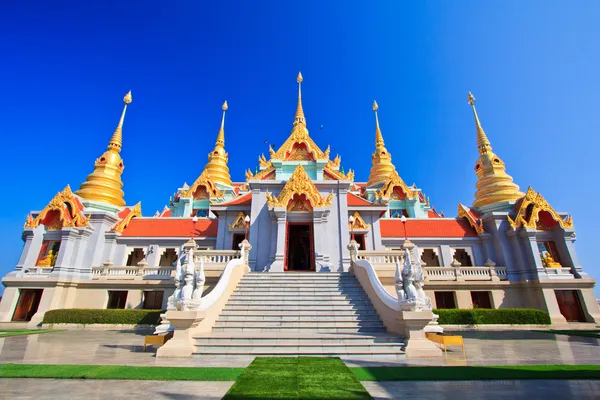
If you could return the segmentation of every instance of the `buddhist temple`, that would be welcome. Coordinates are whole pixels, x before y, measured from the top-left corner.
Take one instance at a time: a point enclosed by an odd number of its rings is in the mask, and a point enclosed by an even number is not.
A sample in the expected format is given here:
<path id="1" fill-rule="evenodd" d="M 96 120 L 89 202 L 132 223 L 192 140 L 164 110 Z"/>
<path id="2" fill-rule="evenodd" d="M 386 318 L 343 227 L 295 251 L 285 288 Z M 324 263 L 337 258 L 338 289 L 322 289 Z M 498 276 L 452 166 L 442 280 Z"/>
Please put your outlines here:
<path id="1" fill-rule="evenodd" d="M 234 113 L 228 113 L 228 102 L 215 101 L 214 132 L 202 132 L 216 141 L 205 149 L 208 156 L 204 168 L 185 178 L 189 181 L 165 195 L 165 208 L 153 214 L 142 213 L 143 199 L 131 199 L 121 179 L 123 173 L 136 173 L 137 166 L 130 162 L 125 172 L 124 161 L 133 150 L 125 113 L 136 113 L 130 92 L 125 96 L 123 110 L 114 133 L 107 132 L 108 147 L 94 162 L 94 169 L 76 191 L 64 182 L 56 182 L 57 194 L 51 199 L 39 199 L 40 210 L 30 212 L 20 233 L 25 244 L 17 265 L 1 281 L 6 288 L 0 304 L 0 321 L 26 321 L 39 326 L 48 310 L 64 308 L 130 308 L 167 309 L 180 286 L 178 275 L 183 265 L 203 271 L 195 278 L 201 295 L 214 289 L 232 260 L 244 259 L 251 277 L 275 277 L 275 283 L 306 272 L 307 276 L 351 276 L 362 260 L 370 265 L 377 279 L 391 297 L 397 296 L 395 272 L 405 251 L 423 268 L 424 290 L 434 308 L 537 308 L 548 312 L 555 323 L 600 321 L 600 312 L 593 292 L 594 282 L 576 256 L 574 221 L 568 213 L 554 209 L 544 197 L 524 182 L 514 182 L 498 148 L 492 151 L 492 141 L 501 133 L 483 129 L 485 103 L 478 104 L 483 120 L 475 107 L 475 98 L 469 91 L 464 118 L 470 120 L 469 105 L 474 115 L 474 132 L 456 132 L 472 149 L 472 157 L 463 167 L 474 169 L 477 180 L 472 199 L 458 199 L 457 213 L 450 216 L 438 211 L 420 187 L 406 184 L 404 173 L 394 166 L 393 154 L 399 154 L 401 149 L 386 147 L 385 105 L 376 102 L 359 117 L 372 120 L 373 131 L 354 135 L 373 151 L 368 182 L 356 182 L 354 171 L 341 169 L 341 160 L 327 144 L 316 143 L 310 135 L 310 115 L 303 114 L 302 90 L 318 90 L 304 86 L 302 74 L 298 74 L 296 84 L 290 80 L 289 96 L 297 96 L 297 108 L 290 115 L 289 136 L 266 154 L 258 155 L 258 168 L 245 170 L 245 181 L 232 181 L 228 161 L 244 150 L 228 139 L 227 119 L 236 118 Z M 365 304 L 374 299 L 365 287 Z M 277 303 L 277 295 L 271 293 L 269 302 Z M 73 167 L 91 168 L 91 164 Z"/>

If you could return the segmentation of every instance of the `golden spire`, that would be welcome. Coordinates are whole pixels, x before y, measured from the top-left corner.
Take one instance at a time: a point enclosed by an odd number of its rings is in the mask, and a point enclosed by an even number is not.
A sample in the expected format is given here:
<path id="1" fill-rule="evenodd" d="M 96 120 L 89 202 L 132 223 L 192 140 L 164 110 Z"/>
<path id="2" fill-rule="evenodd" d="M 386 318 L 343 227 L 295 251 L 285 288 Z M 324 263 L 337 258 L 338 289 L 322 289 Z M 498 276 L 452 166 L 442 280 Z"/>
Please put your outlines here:
<path id="1" fill-rule="evenodd" d="M 373 103 L 373 111 L 375 112 L 376 126 L 376 142 L 375 140 L 376 147 L 372 157 L 372 166 L 367 186 L 370 186 L 385 182 L 393 173 L 395 171 L 395 167 L 392 163 L 391 156 L 385 147 L 384 140 L 380 129 L 378 117 L 378 105 L 375 100 Z"/>
<path id="2" fill-rule="evenodd" d="M 525 195 L 519 191 L 519 186 L 513 183 L 513 178 L 506 173 L 504 162 L 493 152 L 491 144 L 481 125 L 475 106 L 475 98 L 470 91 L 468 94 L 468 104 L 472 107 L 475 119 L 478 150 L 480 155 L 474 168 L 478 178 L 476 185 L 475 201 L 473 203 L 473 207 L 480 208 L 505 203 L 513 203 Z"/>
<path id="3" fill-rule="evenodd" d="M 297 77 L 298 87 L 298 103 L 296 112 L 293 125 L 297 125 L 299 123 L 306 124 L 306 122 L 304 114 L 302 105 L 301 90 L 301 84 L 303 80 L 303 78 L 301 72 L 299 72 Z"/>
<path id="4" fill-rule="evenodd" d="M 208 160 L 209 160 L 204 169 L 208 172 L 209 177 L 215 182 L 230 186 L 232 185 L 232 183 L 227 164 L 228 160 L 228 155 L 225 151 L 224 145 L 225 141 L 224 127 L 225 121 L 225 114 L 228 108 L 227 100 L 222 105 L 223 112 L 222 117 L 221 126 L 219 130 L 214 148 L 212 152 L 208 154 Z"/>
<path id="5" fill-rule="evenodd" d="M 373 106 L 373 111 L 375 112 L 376 128 L 376 147 L 381 147 L 385 146 L 382 134 L 380 129 L 378 117 L 378 112 L 377 114 L 378 108 L 379 108 L 377 103 L 374 99 Z"/>
<path id="6" fill-rule="evenodd" d="M 482 154 L 492 150 L 491 144 L 484 131 L 481 125 L 477 112 L 475 105 L 476 100 L 472 93 L 468 91 L 468 104 L 472 106 L 472 108 L 474 115 L 476 126 L 477 143 L 478 145 L 479 153 Z"/>
<path id="7" fill-rule="evenodd" d="M 109 143 L 108 148 L 109 150 L 113 149 L 118 152 L 120 152 L 122 145 L 122 129 L 126 111 L 127 107 L 132 101 L 131 90 L 125 96 L 123 100 L 125 104 L 122 113 L 120 120 L 117 127 L 114 132 L 112 137 Z"/>
<path id="8" fill-rule="evenodd" d="M 125 105 L 119 122 L 108 145 L 107 151 L 103 153 L 101 157 L 96 160 L 94 171 L 87 177 L 85 182 L 81 184 L 80 189 L 75 193 L 84 199 L 105 203 L 121 207 L 125 206 L 124 193 L 122 189 L 123 185 L 121 177 L 124 167 L 120 153 L 122 146 L 122 129 L 127 106 L 132 102 L 131 91 L 129 91 L 123 100 Z"/>

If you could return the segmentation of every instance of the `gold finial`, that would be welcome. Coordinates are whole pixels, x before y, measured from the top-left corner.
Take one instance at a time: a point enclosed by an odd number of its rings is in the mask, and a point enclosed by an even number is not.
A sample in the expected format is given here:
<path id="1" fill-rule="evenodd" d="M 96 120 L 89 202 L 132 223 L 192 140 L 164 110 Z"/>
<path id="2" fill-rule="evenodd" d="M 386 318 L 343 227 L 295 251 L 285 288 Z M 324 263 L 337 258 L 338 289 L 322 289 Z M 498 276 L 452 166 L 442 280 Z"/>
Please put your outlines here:
<path id="1" fill-rule="evenodd" d="M 481 125 L 477 112 L 475 105 L 476 100 L 472 93 L 469 90 L 468 95 L 468 104 L 472 107 L 474 115 L 476 126 L 476 130 L 478 149 L 480 154 L 485 154 L 483 153 L 491 152 L 492 149 L 491 144 L 484 131 Z"/>
<path id="2" fill-rule="evenodd" d="M 121 179 L 121 175 L 124 169 L 123 161 L 119 153 L 122 148 L 122 130 L 127 107 L 132 101 L 131 90 L 123 97 L 124 106 L 120 120 L 109 142 L 107 151 L 103 153 L 101 157 L 96 160 L 94 171 L 87 177 L 85 182 L 81 184 L 80 189 L 75 193 L 84 199 L 110 204 L 121 207 L 125 206 L 124 193 L 122 189 L 123 185 Z"/>
<path id="3" fill-rule="evenodd" d="M 113 150 L 119 153 L 122 147 L 122 129 L 125 115 L 127 107 L 132 101 L 131 90 L 123 97 L 123 102 L 125 103 L 120 120 L 117 127 L 114 132 L 112 137 L 109 143 L 108 148 L 109 150 Z"/>
<path id="4" fill-rule="evenodd" d="M 478 150 L 480 155 L 475 166 L 475 170 L 478 178 L 476 186 L 475 200 L 472 207 L 479 208 L 505 203 L 513 203 L 525 195 L 519 191 L 519 186 L 514 183 L 512 178 L 506 171 L 505 164 L 492 150 L 491 144 L 481 125 L 475 105 L 476 100 L 472 93 L 468 91 L 468 104 L 472 107 L 476 125 L 476 131 Z"/>
<path id="5" fill-rule="evenodd" d="M 373 111 L 375 112 L 376 124 L 376 148 L 380 148 L 385 146 L 382 134 L 380 129 L 378 117 L 378 113 L 377 112 L 379 107 L 376 101 L 374 99 L 373 106 Z"/>
<path id="6" fill-rule="evenodd" d="M 371 186 L 385 181 L 392 175 L 395 170 L 395 167 L 392 163 L 391 156 L 385 147 L 384 140 L 380 128 L 378 117 L 378 112 L 379 106 L 375 100 L 372 107 L 375 114 L 376 124 L 376 138 L 375 143 L 376 147 L 372 157 L 372 165 L 367 186 Z"/>
<path id="7" fill-rule="evenodd" d="M 208 156 L 209 160 L 204 169 L 213 181 L 230 186 L 232 185 L 229 169 L 227 165 L 228 161 L 228 155 L 225 150 L 224 146 L 225 140 L 224 133 L 225 115 L 228 108 L 227 100 L 225 101 L 222 106 L 223 111 L 221 124 L 213 151 Z"/>
<path id="8" fill-rule="evenodd" d="M 300 123 L 305 124 L 306 124 L 306 120 L 305 119 L 302 105 L 301 92 L 301 84 L 303 80 L 302 74 L 299 72 L 297 77 L 298 89 L 298 103 L 296 113 L 293 124 L 294 126 Z"/>

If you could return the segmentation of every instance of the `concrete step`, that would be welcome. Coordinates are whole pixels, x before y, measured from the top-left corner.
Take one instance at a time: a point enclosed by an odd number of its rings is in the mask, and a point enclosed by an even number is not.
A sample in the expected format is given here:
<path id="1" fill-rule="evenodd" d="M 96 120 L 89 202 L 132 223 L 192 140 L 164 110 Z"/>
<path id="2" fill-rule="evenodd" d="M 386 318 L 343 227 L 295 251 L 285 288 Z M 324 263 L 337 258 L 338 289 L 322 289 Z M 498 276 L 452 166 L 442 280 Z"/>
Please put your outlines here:
<path id="1" fill-rule="evenodd" d="M 281 293 L 277 294 L 276 292 L 270 293 L 257 293 L 259 292 L 250 294 L 248 293 L 241 294 L 237 293 L 233 293 L 230 298 L 233 300 L 239 299 L 243 299 L 251 301 L 254 300 L 296 300 L 294 299 L 303 300 L 321 301 L 334 300 L 349 300 L 364 301 L 368 299 L 368 297 L 364 295 L 345 295 L 340 293 L 328 295 L 310 295 Z"/>
<path id="2" fill-rule="evenodd" d="M 279 293 L 283 292 L 304 293 L 313 293 L 317 294 L 321 293 L 325 294 L 334 293 L 357 293 L 365 295 L 364 291 L 360 288 L 336 287 L 303 287 L 297 286 L 293 287 L 289 286 L 285 287 L 279 286 L 275 287 L 266 285 L 261 287 L 254 285 L 250 286 L 238 286 L 234 293 L 252 293 L 256 292 L 265 293 Z"/>
<path id="3" fill-rule="evenodd" d="M 270 308 L 265 310 L 234 310 L 226 309 L 219 315 L 224 316 L 265 316 L 263 317 L 276 316 L 303 317 L 311 317 L 315 318 L 332 316 L 349 317 L 372 316 L 378 316 L 377 312 L 356 312 L 356 310 L 332 311 L 327 310 L 323 311 L 319 310 L 275 310 Z"/>
<path id="4" fill-rule="evenodd" d="M 197 346 L 193 354 L 204 355 L 270 355 L 274 354 L 285 355 L 327 356 L 350 355 L 373 355 L 373 354 L 394 356 L 402 352 L 401 346 L 371 347 L 321 346 L 281 346 L 275 347 L 223 346 Z"/>
<path id="5" fill-rule="evenodd" d="M 294 322 L 316 322 L 320 323 L 325 322 L 333 322 L 337 323 L 342 322 L 381 322 L 379 316 L 375 315 L 363 316 L 365 315 L 338 316 L 334 314 L 317 316 L 313 315 L 294 316 L 286 315 L 225 315 L 221 314 L 216 322 L 242 322 L 247 323 L 275 322 L 278 321 L 283 323 Z"/>
<path id="6" fill-rule="evenodd" d="M 254 306 L 261 305 L 274 307 L 277 306 L 293 306 L 300 309 L 305 308 L 310 308 L 321 305 L 330 306 L 338 306 L 342 305 L 349 306 L 372 306 L 368 301 L 362 301 L 342 299 L 338 300 L 324 300 L 302 299 L 284 300 L 280 299 L 272 300 L 260 300 L 258 299 L 250 300 L 242 298 L 238 299 L 231 298 L 228 302 L 228 305 L 243 305 Z"/>
<path id="7" fill-rule="evenodd" d="M 385 327 L 359 327 L 361 328 L 353 327 L 322 327 L 316 328 L 310 327 L 310 328 L 294 326 L 278 327 L 250 327 L 243 325 L 237 326 L 214 327 L 212 332 L 219 333 L 224 333 L 241 332 L 246 333 L 269 332 L 300 332 L 323 333 L 385 333 Z"/>
<path id="8" fill-rule="evenodd" d="M 289 304 L 257 304 L 235 303 L 228 302 L 228 304 L 224 307 L 224 311 L 232 311 L 236 310 L 251 311 L 287 311 L 308 312 L 317 311 L 321 312 L 340 311 L 353 311 L 361 313 L 364 312 L 374 312 L 373 306 L 369 303 L 355 304 L 338 304 L 334 305 L 321 303 L 312 305 L 305 303 L 300 303 L 295 305 Z"/>
<path id="9" fill-rule="evenodd" d="M 367 346 L 383 344 L 384 345 L 403 346 L 405 341 L 395 336 L 386 334 L 380 335 L 374 335 L 362 333 L 344 334 L 317 334 L 302 331 L 304 332 L 291 332 L 275 333 L 261 332 L 257 333 L 239 332 L 231 332 L 211 333 L 210 336 L 198 336 L 194 337 L 194 341 L 195 345 L 222 345 L 273 346 L 292 344 L 300 346 L 305 344 L 312 345 L 326 345 L 345 346 L 358 345 Z"/>

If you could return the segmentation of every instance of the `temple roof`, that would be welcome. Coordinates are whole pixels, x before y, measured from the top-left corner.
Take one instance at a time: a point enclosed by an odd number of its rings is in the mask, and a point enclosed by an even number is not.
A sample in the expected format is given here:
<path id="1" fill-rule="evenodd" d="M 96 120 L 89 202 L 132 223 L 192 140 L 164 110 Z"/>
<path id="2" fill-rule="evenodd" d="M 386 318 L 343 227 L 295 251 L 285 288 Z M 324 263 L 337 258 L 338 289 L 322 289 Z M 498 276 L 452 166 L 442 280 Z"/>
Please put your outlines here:
<path id="1" fill-rule="evenodd" d="M 217 206 L 242 206 L 251 205 L 252 201 L 252 194 L 253 193 L 249 192 L 248 193 L 228 201 L 216 204 L 214 205 Z"/>
<path id="2" fill-rule="evenodd" d="M 122 232 L 123 237 L 192 237 L 192 229 L 194 229 L 194 236 L 199 237 L 217 237 L 218 220 L 214 219 L 199 219 L 195 224 L 191 218 L 136 218 L 131 220 L 126 228 Z"/>
<path id="3" fill-rule="evenodd" d="M 347 196 L 347 200 L 348 206 L 354 207 L 361 206 L 374 207 L 383 206 L 380 204 L 376 204 L 369 201 L 359 196 L 352 193 L 348 193 Z"/>
<path id="4" fill-rule="evenodd" d="M 409 238 L 416 237 L 453 237 L 457 238 L 470 237 L 476 237 L 477 233 L 465 219 L 448 219 L 437 218 L 433 219 L 406 219 L 406 233 Z M 403 238 L 405 235 L 404 227 L 400 219 L 382 219 L 380 222 L 381 237 L 394 237 Z"/>

